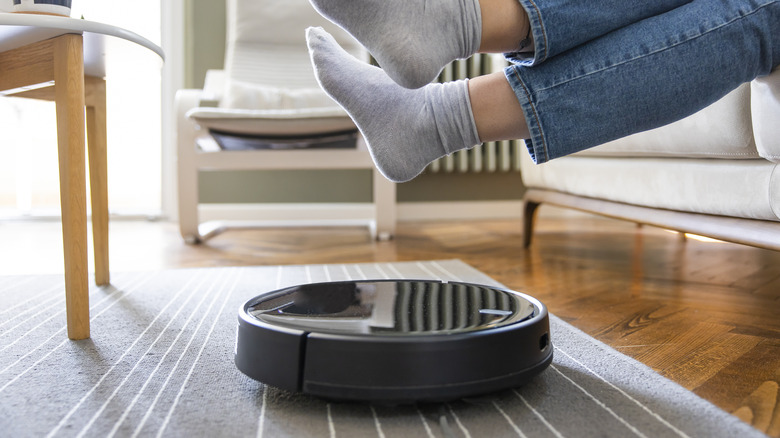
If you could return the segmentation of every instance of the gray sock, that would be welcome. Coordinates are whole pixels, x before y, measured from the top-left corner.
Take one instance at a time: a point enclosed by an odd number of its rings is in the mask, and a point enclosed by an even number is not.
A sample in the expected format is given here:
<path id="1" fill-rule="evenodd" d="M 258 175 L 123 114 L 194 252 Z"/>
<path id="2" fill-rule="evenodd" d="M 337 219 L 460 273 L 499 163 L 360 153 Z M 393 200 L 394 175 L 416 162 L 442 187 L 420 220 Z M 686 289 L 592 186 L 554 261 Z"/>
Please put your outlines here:
<path id="1" fill-rule="evenodd" d="M 306 36 L 316 75 L 322 88 L 348 112 L 364 136 L 375 164 L 382 174 L 391 181 L 400 182 L 407 181 L 419 175 L 430 162 L 461 149 L 472 147 L 480 143 L 471 108 L 466 80 L 440 84 L 430 84 L 422 88 L 413 90 L 401 87 L 388 77 L 383 70 L 357 60 L 341 48 L 331 35 L 320 28 L 308 28 Z"/>
<path id="2" fill-rule="evenodd" d="M 380 65 L 395 82 L 407 88 L 419 88 L 435 80 L 443 67 L 455 59 L 466 58 L 476 53 L 480 46 L 482 24 L 480 6 L 477 0 L 309 0 L 322 15 L 345 29 L 367 48 Z"/>

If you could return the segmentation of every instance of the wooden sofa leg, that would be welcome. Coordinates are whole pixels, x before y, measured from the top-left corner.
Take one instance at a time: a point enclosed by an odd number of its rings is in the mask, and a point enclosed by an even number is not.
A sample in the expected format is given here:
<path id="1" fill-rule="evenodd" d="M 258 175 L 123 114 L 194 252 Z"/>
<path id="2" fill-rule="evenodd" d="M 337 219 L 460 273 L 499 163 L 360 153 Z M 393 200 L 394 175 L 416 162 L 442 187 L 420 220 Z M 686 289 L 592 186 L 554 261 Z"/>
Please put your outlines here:
<path id="1" fill-rule="evenodd" d="M 524 199 L 523 204 L 523 248 L 529 248 L 531 244 L 536 211 L 541 204 L 537 202 L 526 199 Z"/>

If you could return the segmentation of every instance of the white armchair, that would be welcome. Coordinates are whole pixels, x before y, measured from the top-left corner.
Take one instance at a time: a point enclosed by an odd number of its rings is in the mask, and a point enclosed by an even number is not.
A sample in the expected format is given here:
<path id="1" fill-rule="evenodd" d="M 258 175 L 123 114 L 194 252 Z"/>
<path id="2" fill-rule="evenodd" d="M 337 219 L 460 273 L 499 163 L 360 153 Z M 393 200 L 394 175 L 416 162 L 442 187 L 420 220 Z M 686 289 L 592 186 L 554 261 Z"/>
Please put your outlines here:
<path id="1" fill-rule="evenodd" d="M 364 141 L 345 112 L 321 90 L 314 75 L 305 41 L 305 27 L 322 26 L 334 35 L 344 48 L 358 58 L 368 59 L 367 51 L 348 35 L 320 16 L 306 0 L 228 0 L 226 60 L 224 70 L 209 71 L 203 90 L 179 90 L 175 99 L 176 114 L 179 221 L 181 234 L 187 243 L 198 243 L 232 226 L 247 226 L 226 221 L 200 223 L 198 208 L 198 173 L 203 170 L 322 169 L 349 169 L 364 168 L 373 170 L 373 218 L 368 222 L 373 238 L 389 239 L 395 232 L 395 185 L 384 178 L 374 167 Z M 356 139 L 356 148 L 306 148 L 227 150 L 225 142 L 218 143 L 212 134 L 218 134 L 286 143 L 325 143 Z"/>

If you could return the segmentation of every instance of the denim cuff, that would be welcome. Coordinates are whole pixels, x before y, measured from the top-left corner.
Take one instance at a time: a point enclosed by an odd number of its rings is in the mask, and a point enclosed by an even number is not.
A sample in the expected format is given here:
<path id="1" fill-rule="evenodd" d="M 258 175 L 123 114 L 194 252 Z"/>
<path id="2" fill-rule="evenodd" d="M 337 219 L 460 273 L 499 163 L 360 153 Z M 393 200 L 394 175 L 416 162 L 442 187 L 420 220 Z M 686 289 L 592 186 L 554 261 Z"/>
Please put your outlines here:
<path id="1" fill-rule="evenodd" d="M 549 161 L 549 155 L 544 133 L 539 115 L 537 110 L 533 104 L 529 88 L 525 85 L 516 65 L 505 67 L 504 73 L 520 104 L 530 133 L 530 138 L 525 140 L 525 144 L 534 163 L 539 164 Z"/>
<path id="2" fill-rule="evenodd" d="M 693 0 L 656 0 L 645 2 L 636 2 L 627 7 L 625 0 L 596 0 L 592 1 L 576 0 L 517 0 L 528 16 L 534 41 L 533 52 L 513 52 L 505 55 L 510 62 L 525 66 L 535 66 L 555 56 L 624 27 L 675 9 Z"/>

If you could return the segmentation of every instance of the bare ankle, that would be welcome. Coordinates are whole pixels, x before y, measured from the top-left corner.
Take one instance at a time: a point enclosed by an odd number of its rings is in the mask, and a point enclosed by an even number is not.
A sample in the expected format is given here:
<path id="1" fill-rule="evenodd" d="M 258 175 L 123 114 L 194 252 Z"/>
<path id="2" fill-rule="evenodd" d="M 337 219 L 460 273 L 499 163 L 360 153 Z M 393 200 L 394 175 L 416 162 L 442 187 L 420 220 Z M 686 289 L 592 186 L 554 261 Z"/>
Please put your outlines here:
<path id="1" fill-rule="evenodd" d="M 520 139 L 529 138 L 530 134 L 524 117 L 522 108 L 513 90 L 509 84 L 503 72 L 498 72 L 472 79 L 468 81 L 470 101 L 472 112 L 479 137 L 481 142 Z"/>
<path id="2" fill-rule="evenodd" d="M 480 7 L 482 18 L 482 27 L 481 42 L 479 51 L 483 53 L 496 53 L 513 52 L 521 50 L 521 42 L 525 43 L 525 49 L 532 49 L 533 45 L 531 36 L 529 19 L 525 11 L 517 0 L 480 0 Z"/>

